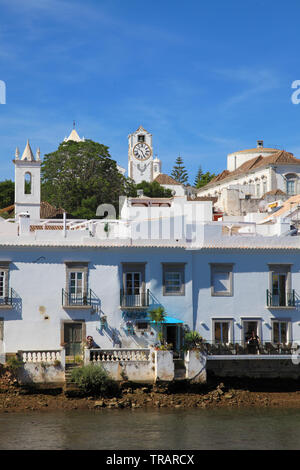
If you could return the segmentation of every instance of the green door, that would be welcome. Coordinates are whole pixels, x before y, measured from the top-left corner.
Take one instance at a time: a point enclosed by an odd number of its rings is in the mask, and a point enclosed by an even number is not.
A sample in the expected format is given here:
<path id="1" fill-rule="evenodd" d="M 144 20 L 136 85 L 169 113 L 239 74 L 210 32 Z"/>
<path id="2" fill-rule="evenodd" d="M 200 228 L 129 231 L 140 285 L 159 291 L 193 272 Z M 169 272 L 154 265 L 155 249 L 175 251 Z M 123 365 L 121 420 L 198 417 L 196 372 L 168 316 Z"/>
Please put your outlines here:
<path id="1" fill-rule="evenodd" d="M 64 341 L 66 344 L 66 356 L 72 356 L 81 355 L 82 353 L 81 349 L 82 337 L 82 323 L 65 323 L 64 326 Z"/>

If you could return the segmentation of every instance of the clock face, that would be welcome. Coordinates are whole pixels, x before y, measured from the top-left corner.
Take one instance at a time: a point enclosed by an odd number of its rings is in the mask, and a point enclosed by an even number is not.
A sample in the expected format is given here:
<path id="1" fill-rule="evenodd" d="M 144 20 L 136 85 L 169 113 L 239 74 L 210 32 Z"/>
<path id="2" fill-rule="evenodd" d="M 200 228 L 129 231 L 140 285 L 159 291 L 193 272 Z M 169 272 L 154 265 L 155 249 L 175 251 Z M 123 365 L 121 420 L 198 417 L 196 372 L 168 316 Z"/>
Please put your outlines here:
<path id="1" fill-rule="evenodd" d="M 137 160 L 144 160 L 148 159 L 151 155 L 151 150 L 148 144 L 139 142 L 135 145 L 133 149 L 133 154 Z"/>

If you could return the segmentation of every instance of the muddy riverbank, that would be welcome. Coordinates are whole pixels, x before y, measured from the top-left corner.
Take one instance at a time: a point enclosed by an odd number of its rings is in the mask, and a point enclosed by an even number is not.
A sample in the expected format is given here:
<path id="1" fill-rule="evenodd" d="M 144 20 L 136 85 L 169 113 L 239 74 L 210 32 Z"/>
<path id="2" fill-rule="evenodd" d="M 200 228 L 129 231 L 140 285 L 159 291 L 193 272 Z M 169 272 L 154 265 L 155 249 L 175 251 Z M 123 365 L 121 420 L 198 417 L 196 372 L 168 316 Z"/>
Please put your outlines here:
<path id="1" fill-rule="evenodd" d="M 266 381 L 233 379 L 220 381 L 215 377 L 209 377 L 207 385 L 192 385 L 187 382 L 177 382 L 169 384 L 151 385 L 142 385 L 127 383 L 120 384 L 120 390 L 117 397 L 91 397 L 81 396 L 76 389 L 65 393 L 62 388 L 40 389 L 27 389 L 19 386 L 15 380 L 7 373 L 0 381 L 0 412 L 34 411 L 59 410 L 110 409 L 167 408 L 181 409 L 196 408 L 210 409 L 214 408 L 271 407 L 300 408 L 300 383 L 293 381 L 282 381 L 278 380 Z"/>

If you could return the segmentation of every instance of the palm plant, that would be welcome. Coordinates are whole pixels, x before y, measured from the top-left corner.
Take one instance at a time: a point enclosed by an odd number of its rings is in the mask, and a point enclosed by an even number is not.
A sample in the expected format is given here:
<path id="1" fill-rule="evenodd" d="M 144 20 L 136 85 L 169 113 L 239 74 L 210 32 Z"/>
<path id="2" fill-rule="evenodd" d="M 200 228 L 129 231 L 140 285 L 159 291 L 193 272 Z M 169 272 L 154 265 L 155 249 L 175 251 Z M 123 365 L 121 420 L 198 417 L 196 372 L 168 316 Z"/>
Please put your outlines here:
<path id="1" fill-rule="evenodd" d="M 190 332 L 186 332 L 184 338 L 184 350 L 200 349 L 203 345 L 203 339 L 201 335 L 196 331 L 188 331 Z"/>
<path id="2" fill-rule="evenodd" d="M 165 323 L 166 313 L 164 307 L 160 306 L 155 309 L 152 309 L 149 313 L 151 321 L 155 323 L 155 324 L 159 326 L 160 330 L 158 334 L 158 337 L 161 343 L 163 342 L 163 338 L 162 325 L 164 321 Z"/>

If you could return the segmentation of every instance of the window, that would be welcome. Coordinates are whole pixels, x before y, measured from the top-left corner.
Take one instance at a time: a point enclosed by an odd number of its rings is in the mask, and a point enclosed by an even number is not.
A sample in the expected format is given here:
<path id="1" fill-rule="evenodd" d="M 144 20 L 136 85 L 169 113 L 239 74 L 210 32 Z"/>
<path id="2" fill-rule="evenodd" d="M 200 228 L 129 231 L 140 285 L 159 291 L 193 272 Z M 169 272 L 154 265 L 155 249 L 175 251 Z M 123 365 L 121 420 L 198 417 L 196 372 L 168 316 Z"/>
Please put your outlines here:
<path id="1" fill-rule="evenodd" d="M 175 293 L 180 292 L 182 283 L 181 274 L 180 272 L 171 272 L 171 271 L 165 273 L 165 292 L 168 293 Z"/>
<path id="2" fill-rule="evenodd" d="M 181 296 L 185 295 L 185 281 L 184 277 L 185 265 L 184 263 L 163 263 L 163 296 L 174 295 Z"/>
<path id="3" fill-rule="evenodd" d="M 286 191 L 287 195 L 292 196 L 296 194 L 296 189 L 297 175 L 292 173 L 290 174 L 285 175 L 286 181 Z"/>
<path id="4" fill-rule="evenodd" d="M 88 305 L 88 297 L 91 298 L 88 294 L 88 262 L 66 262 L 66 277 L 65 300 L 66 305 Z"/>
<path id="5" fill-rule="evenodd" d="M 123 277 L 122 282 L 123 286 L 121 289 L 121 307 L 146 307 L 148 304 L 148 296 L 146 291 L 145 278 L 145 263 L 122 263 L 123 271 Z"/>
<path id="6" fill-rule="evenodd" d="M 289 330 L 290 322 L 289 322 L 285 320 L 273 320 L 272 323 L 272 342 L 276 344 L 287 344 L 289 341 Z"/>
<path id="7" fill-rule="evenodd" d="M 6 290 L 6 272 L 4 271 L 0 271 L 0 298 L 6 297 L 5 296 Z"/>
<path id="8" fill-rule="evenodd" d="M 269 278 L 269 288 L 267 298 L 268 302 L 268 306 L 279 307 L 285 307 L 289 306 L 293 307 L 295 303 L 295 298 L 294 293 L 291 289 L 291 269 L 290 265 L 277 265 L 273 264 L 275 265 L 270 265 Z"/>
<path id="9" fill-rule="evenodd" d="M 136 326 L 137 330 L 143 330 L 141 331 L 148 330 L 150 325 L 149 322 L 145 322 L 139 321 L 140 322 L 136 322 Z"/>
<path id="10" fill-rule="evenodd" d="M 6 304 L 9 296 L 9 262 L 1 262 L 0 260 L 0 304 Z"/>
<path id="11" fill-rule="evenodd" d="M 287 195 L 291 196 L 294 195 L 295 195 L 295 180 L 288 180 L 287 183 Z"/>
<path id="12" fill-rule="evenodd" d="M 232 273 L 233 269 L 233 264 L 211 264 L 211 296 L 233 296 L 233 275 Z"/>
<path id="13" fill-rule="evenodd" d="M 267 193 L 267 181 L 264 180 L 263 183 L 263 195 Z"/>
<path id="14" fill-rule="evenodd" d="M 145 136 L 143 135 L 138 135 L 138 142 L 145 142 Z"/>
<path id="15" fill-rule="evenodd" d="M 142 287 L 141 280 L 141 272 L 127 272 L 125 275 L 125 290 L 127 295 L 139 295 L 141 291 L 141 285 Z"/>
<path id="16" fill-rule="evenodd" d="M 217 343 L 227 344 L 232 341 L 232 321 L 230 320 L 226 320 L 217 319 L 213 320 L 213 334 L 214 342 Z"/>
<path id="17" fill-rule="evenodd" d="M 32 190 L 32 178 L 30 173 L 28 172 L 25 173 L 24 182 L 24 194 L 31 194 Z"/>
<path id="18" fill-rule="evenodd" d="M 84 290 L 84 283 L 83 285 L 84 279 L 84 272 L 72 271 L 70 272 L 69 281 L 69 292 L 73 300 L 74 299 L 81 298 L 83 294 Z"/>
<path id="19" fill-rule="evenodd" d="M 256 186 L 256 195 L 259 199 L 260 195 L 260 183 L 257 183 Z"/>

